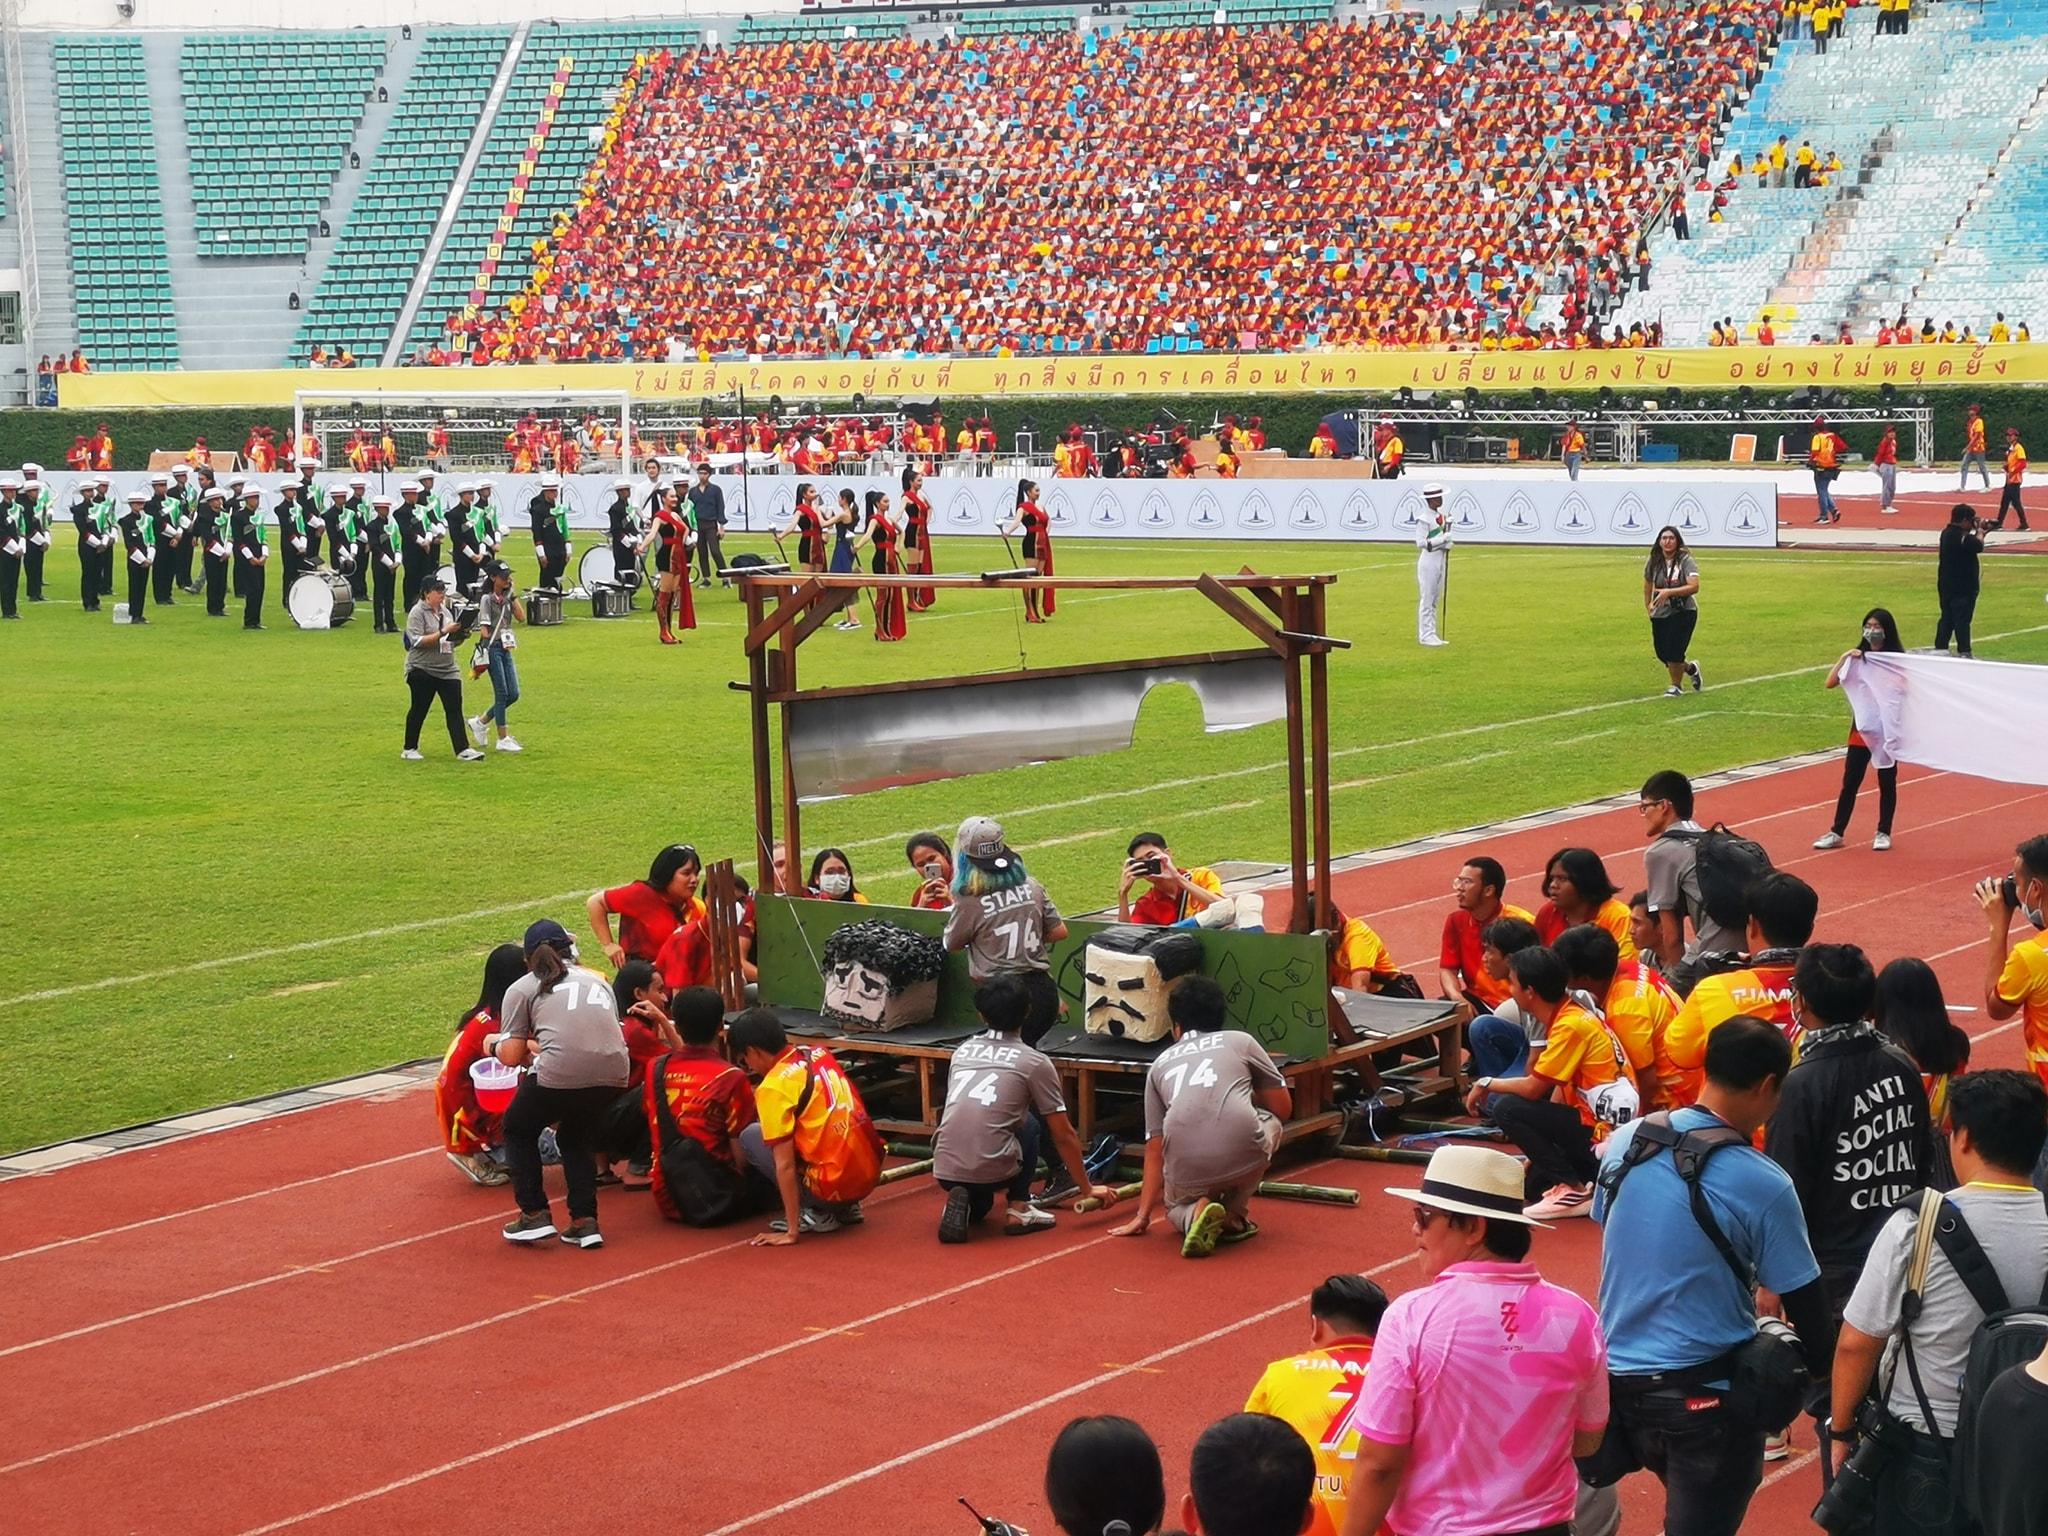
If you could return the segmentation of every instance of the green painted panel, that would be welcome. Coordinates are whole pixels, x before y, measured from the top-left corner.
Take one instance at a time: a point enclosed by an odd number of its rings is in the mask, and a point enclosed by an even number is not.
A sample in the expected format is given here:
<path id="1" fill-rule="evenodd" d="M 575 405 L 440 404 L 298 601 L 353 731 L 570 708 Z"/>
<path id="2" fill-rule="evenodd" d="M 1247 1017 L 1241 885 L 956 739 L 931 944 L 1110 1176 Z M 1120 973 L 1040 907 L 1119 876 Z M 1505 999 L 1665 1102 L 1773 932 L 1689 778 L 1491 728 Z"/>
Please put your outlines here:
<path id="1" fill-rule="evenodd" d="M 1328 1051 L 1326 958 L 1323 941 L 1315 936 L 1199 930 L 1204 952 L 1203 971 L 1221 982 L 1230 1000 L 1230 1023 L 1255 1035 L 1270 1050 L 1289 1057 L 1314 1058 Z M 916 932 L 937 936 L 944 930 L 945 912 L 762 895 L 757 902 L 757 944 L 762 1002 L 816 1012 L 822 1003 L 822 982 L 816 958 L 831 932 L 849 922 L 880 918 Z M 1069 919 L 1069 937 L 1052 948 L 1052 972 L 1077 1021 L 1082 1001 L 1082 959 L 1086 940 L 1113 923 Z M 940 984 L 937 1018 L 968 1023 L 974 1019 L 965 954 L 953 954 Z"/>

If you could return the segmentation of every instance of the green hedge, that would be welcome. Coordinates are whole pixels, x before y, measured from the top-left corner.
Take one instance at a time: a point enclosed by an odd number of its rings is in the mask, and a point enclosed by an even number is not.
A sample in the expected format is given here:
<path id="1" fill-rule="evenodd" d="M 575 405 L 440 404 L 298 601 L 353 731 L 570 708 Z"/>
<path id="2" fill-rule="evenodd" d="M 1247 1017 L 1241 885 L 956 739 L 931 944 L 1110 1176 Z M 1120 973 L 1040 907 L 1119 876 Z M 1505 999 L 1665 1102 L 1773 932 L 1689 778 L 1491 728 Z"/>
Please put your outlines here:
<path id="1" fill-rule="evenodd" d="M 991 416 L 1005 442 L 1021 427 L 1034 424 L 1045 452 L 1069 422 L 1127 425 L 1149 423 L 1164 410 L 1205 430 L 1220 414 L 1261 415 L 1270 445 L 1302 453 L 1322 416 L 1341 409 L 1387 407 L 1385 398 L 1360 395 L 1291 394 L 1235 397 L 1108 396 L 1003 402 L 991 405 L 965 398 L 942 403 L 949 425 L 967 416 Z M 177 408 L 105 412 L 21 409 L 0 411 L 0 465 L 34 461 L 59 470 L 75 435 L 91 435 L 102 421 L 110 427 L 116 442 L 116 469 L 145 469 L 152 449 L 186 450 L 200 434 L 215 448 L 239 448 L 253 424 L 271 425 L 281 442 L 289 436 L 291 420 L 287 411 L 244 408 L 210 409 Z M 1965 407 L 1974 401 L 1984 406 L 1995 456 L 2005 425 L 2017 426 L 2038 455 L 2048 455 L 2048 389 L 2011 385 L 1974 392 L 1955 389 L 1928 391 L 1927 398 L 1934 409 L 1937 456 L 1950 461 L 1960 457 Z M 1683 459 L 1724 460 L 1730 435 L 1743 427 L 1734 423 L 1652 431 L 1651 441 L 1677 444 Z M 1867 455 L 1879 435 L 1874 427 L 1846 430 L 1854 450 Z M 1848 392 L 1852 405 L 1879 405 L 1876 391 Z M 1770 452 L 1778 428 L 1758 429 L 1760 455 Z M 1761 392 L 1759 402 L 1782 401 L 1784 391 Z M 1488 395 L 1511 404 L 1530 404 L 1526 397 Z M 1911 455 L 1911 434 L 1902 432 L 1902 452 Z"/>

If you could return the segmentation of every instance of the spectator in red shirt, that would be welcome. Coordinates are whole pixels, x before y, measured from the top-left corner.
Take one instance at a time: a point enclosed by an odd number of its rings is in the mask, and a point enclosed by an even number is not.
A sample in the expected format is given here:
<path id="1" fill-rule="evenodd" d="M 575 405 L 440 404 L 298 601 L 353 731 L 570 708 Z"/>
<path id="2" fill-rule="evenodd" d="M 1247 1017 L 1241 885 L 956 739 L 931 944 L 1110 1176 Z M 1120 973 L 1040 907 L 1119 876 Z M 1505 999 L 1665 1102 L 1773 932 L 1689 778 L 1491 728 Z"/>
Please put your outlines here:
<path id="1" fill-rule="evenodd" d="M 490 1188 L 508 1183 L 510 1175 L 494 1154 L 502 1147 L 502 1115 L 482 1110 L 477 1100 L 469 1069 L 486 1055 L 484 1040 L 499 1030 L 498 1017 L 506 990 L 527 971 L 522 947 L 509 943 L 496 946 L 487 957 L 481 992 L 476 1005 L 463 1017 L 435 1081 L 434 1106 L 449 1161 L 476 1184 Z"/>
<path id="2" fill-rule="evenodd" d="M 714 1225 L 773 1207 L 778 1196 L 773 1186 L 750 1168 L 739 1146 L 740 1133 L 759 1120 L 753 1091 L 744 1072 L 727 1060 L 718 1047 L 724 1023 L 722 999 L 710 988 L 692 987 L 673 995 L 673 1023 L 682 1047 L 670 1053 L 657 1079 L 652 1073 L 643 1090 L 645 1128 L 656 1204 L 666 1218 L 692 1225 Z M 664 1095 L 674 1137 L 664 1125 L 655 1095 Z M 691 1176 L 671 1183 L 670 1175 L 679 1169 Z"/>
<path id="3" fill-rule="evenodd" d="M 955 870 L 951 849 L 945 838 L 937 833 L 921 832 L 910 837 L 905 848 L 906 858 L 921 882 L 911 894 L 910 904 L 913 908 L 932 909 L 949 909 L 952 905 L 951 884 Z"/>
<path id="4" fill-rule="evenodd" d="M 1466 861 L 1453 881 L 1454 911 L 1446 918 L 1441 943 L 1439 977 L 1442 997 L 1462 1001 L 1465 1020 L 1492 1011 L 1509 996 L 1507 983 L 1490 975 L 1483 964 L 1484 929 L 1503 914 L 1534 924 L 1530 912 L 1502 901 L 1506 880 L 1502 866 L 1489 856 L 1478 856 Z"/>
<path id="5" fill-rule="evenodd" d="M 666 1053 L 682 1046 L 668 1012 L 672 992 L 652 963 L 632 958 L 619 967 L 613 990 L 620 1009 L 621 1026 L 630 1058 L 628 1092 L 636 1092 L 645 1081 L 648 1065 Z"/>
<path id="6" fill-rule="evenodd" d="M 1154 926 L 1168 926 L 1202 911 L 1221 896 L 1221 879 L 1206 867 L 1182 868 L 1177 865 L 1162 834 L 1148 831 L 1137 834 L 1129 844 L 1118 893 L 1119 921 Z M 1149 883 L 1146 892 L 1133 903 L 1130 892 L 1140 879 Z"/>
<path id="7" fill-rule="evenodd" d="M 590 925 L 614 968 L 631 958 L 654 961 L 671 935 L 686 922 L 703 914 L 704 906 L 696 894 L 702 875 L 701 860 L 693 846 L 679 844 L 666 847 L 655 856 L 646 879 L 592 893 L 586 904 Z M 610 920 L 615 913 L 621 922 L 615 939 Z"/>

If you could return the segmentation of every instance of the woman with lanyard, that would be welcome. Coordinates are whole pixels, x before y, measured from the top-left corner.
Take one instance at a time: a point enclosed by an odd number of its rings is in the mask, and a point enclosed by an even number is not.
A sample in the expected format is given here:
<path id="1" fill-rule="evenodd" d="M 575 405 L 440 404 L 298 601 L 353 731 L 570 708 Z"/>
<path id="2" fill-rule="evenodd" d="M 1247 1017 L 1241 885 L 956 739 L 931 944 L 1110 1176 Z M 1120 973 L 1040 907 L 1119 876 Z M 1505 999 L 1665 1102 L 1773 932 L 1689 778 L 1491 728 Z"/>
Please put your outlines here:
<path id="1" fill-rule="evenodd" d="M 854 538 L 859 522 L 859 512 L 853 490 L 844 488 L 839 491 L 837 508 L 829 523 L 834 539 L 829 568 L 832 574 L 852 574 L 857 568 Z M 858 630 L 861 626 L 858 616 L 858 597 L 856 593 L 843 618 L 833 626 L 842 631 Z"/>
<path id="2" fill-rule="evenodd" d="M 704 915 L 706 906 L 696 893 L 702 878 L 702 863 L 696 850 L 691 845 L 678 844 L 665 847 L 653 857 L 647 877 L 618 887 L 595 891 L 586 901 L 586 911 L 594 934 L 599 938 L 602 950 L 615 968 L 630 958 L 655 962 L 668 938 L 681 926 Z M 615 940 L 610 922 L 614 913 L 621 919 Z"/>
<path id="3" fill-rule="evenodd" d="M 585 1249 L 603 1246 L 597 1220 L 597 1157 L 608 1113 L 629 1079 L 630 1060 L 616 999 L 604 978 L 581 966 L 572 940 L 560 923 L 545 919 L 530 925 L 522 944 L 528 972 L 505 991 L 502 1032 L 485 1043 L 504 1064 L 529 1068 L 503 1118 L 504 1142 L 520 1213 L 501 1230 L 508 1241 L 524 1244 L 558 1236 L 543 1180 L 540 1136 L 550 1125 L 556 1128 L 571 1222 L 558 1233 L 562 1242 Z"/>
<path id="4" fill-rule="evenodd" d="M 1831 829 L 1811 845 L 1816 849 L 1829 850 L 1841 848 L 1865 773 L 1872 760 L 1872 751 L 1865 737 L 1852 723 L 1844 760 L 1842 784 Z M 1840 687 L 1848 667 L 1870 652 L 1903 653 L 1904 647 L 1894 618 L 1887 609 L 1873 608 L 1863 617 L 1860 643 L 1839 658 L 1824 680 L 1824 689 Z M 1892 826 L 1897 805 L 1897 762 L 1877 768 L 1879 792 L 1878 825 L 1873 847 L 1876 851 L 1890 850 Z"/>
<path id="5" fill-rule="evenodd" d="M 814 485 L 807 481 L 797 484 L 794 510 L 790 522 L 777 532 L 777 542 L 795 533 L 798 541 L 796 568 L 809 573 L 822 574 L 826 568 L 824 552 L 823 525 Z"/>
<path id="6" fill-rule="evenodd" d="M 906 465 L 902 471 L 903 541 L 905 568 L 914 574 L 931 576 L 936 568 L 930 540 L 931 505 L 922 493 L 923 477 L 914 466 Z M 924 612 L 934 606 L 936 594 L 934 587 L 909 588 L 906 595 L 908 612 Z"/>
<path id="7" fill-rule="evenodd" d="M 659 642 L 665 646 L 680 643 L 671 621 L 679 617 L 680 627 L 688 631 L 695 628 L 694 606 L 688 575 L 689 552 L 695 536 L 675 485 L 663 485 L 654 509 L 657 561 L 656 608 Z"/>
<path id="8" fill-rule="evenodd" d="M 1048 519 L 1036 502 L 1037 483 L 1025 478 L 1018 483 L 1014 518 L 1002 530 L 1005 536 L 1021 529 L 1023 558 L 1026 563 L 1035 566 L 1041 575 L 1049 577 L 1054 574 Z M 1042 623 L 1056 610 L 1055 592 L 1049 589 L 1026 588 L 1023 593 L 1027 623 Z"/>
<path id="9" fill-rule="evenodd" d="M 507 711 L 520 697 L 520 686 L 513 654 L 517 643 L 512 622 L 525 623 L 524 605 L 513 590 L 513 574 L 509 564 L 494 560 L 483 568 L 486 589 L 479 608 L 477 652 L 472 662 L 472 678 L 488 671 L 493 693 L 493 705 L 482 715 L 468 719 L 469 731 L 478 750 L 487 747 L 487 725 L 496 724 L 498 752 L 519 753 L 523 747 L 509 734 Z"/>
<path id="10" fill-rule="evenodd" d="M 1007 846 L 1002 825 L 991 817 L 972 817 L 961 824 L 954 845 L 958 860 L 952 886 L 953 903 L 942 938 L 945 949 L 967 951 L 971 981 L 977 984 L 998 973 L 1017 974 L 1030 992 L 1031 1006 L 1021 1033 L 1024 1044 L 1035 1047 L 1058 1018 L 1062 1000 L 1050 973 L 1049 946 L 1067 937 L 1066 925 L 1040 884 L 1028 874 L 1021 859 Z"/>
<path id="11" fill-rule="evenodd" d="M 406 720 L 402 759 L 422 760 L 419 744 L 420 732 L 430 707 L 439 698 L 454 753 L 462 761 L 480 761 L 484 754 L 469 745 L 464 735 L 461 696 L 461 675 L 453 648 L 467 634 L 446 607 L 445 582 L 437 575 L 428 575 L 422 582 L 418 599 L 409 612 L 404 626 L 405 670 L 411 701 Z"/>
<path id="12" fill-rule="evenodd" d="M 872 544 L 874 551 L 872 570 L 875 575 L 902 575 L 903 571 L 898 552 L 900 532 L 889 516 L 889 499 L 883 491 L 870 490 L 866 497 L 867 526 L 857 543 L 857 549 Z M 906 634 L 906 589 L 899 587 L 881 587 L 874 590 L 875 638 L 882 642 L 900 641 Z"/>
<path id="13" fill-rule="evenodd" d="M 1652 630 L 1655 655 L 1667 668 L 1669 683 L 1664 696 L 1680 697 L 1687 678 L 1696 693 L 1704 687 L 1701 668 L 1686 655 L 1698 620 L 1696 595 L 1700 586 L 1700 573 L 1677 527 L 1668 524 L 1660 530 L 1644 569 L 1644 601 Z"/>

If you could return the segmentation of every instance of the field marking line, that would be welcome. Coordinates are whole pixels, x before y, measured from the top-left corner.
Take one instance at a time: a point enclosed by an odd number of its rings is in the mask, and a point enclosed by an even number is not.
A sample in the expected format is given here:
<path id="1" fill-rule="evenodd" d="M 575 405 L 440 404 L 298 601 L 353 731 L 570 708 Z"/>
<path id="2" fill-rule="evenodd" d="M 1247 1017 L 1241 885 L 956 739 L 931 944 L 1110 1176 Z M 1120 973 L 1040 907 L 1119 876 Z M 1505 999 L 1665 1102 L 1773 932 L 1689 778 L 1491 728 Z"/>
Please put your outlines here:
<path id="1" fill-rule="evenodd" d="M 604 1420 L 610 1419 L 851 1331 L 873 1325 L 1109 1243 L 1126 1241 L 1107 1232 L 1084 1241 L 884 1308 L 817 1333 L 810 1332 L 729 1363 L 416 1472 L 304 1512 L 249 1529 L 241 1536 L 264 1536 L 356 1506 Z"/>
<path id="2" fill-rule="evenodd" d="M 375 1256 L 494 1221 L 503 1221 L 503 1210 L 487 1215 L 385 1242 L 331 1258 L 321 1259 L 202 1293 L 76 1327 L 47 1336 L 0 1347 L 0 1359 L 174 1312 L 185 1308 L 268 1287 L 275 1284 Z"/>
<path id="3" fill-rule="evenodd" d="M 1142 1359 L 1110 1369 L 967 1428 L 918 1447 L 708 1532 L 705 1536 L 728 1536 L 784 1515 L 1028 1417 L 1054 1405 L 1136 1373 L 1155 1371 L 1160 1363 L 1278 1317 L 1305 1304 L 1309 1295 L 1304 1293 L 1212 1329 L 1201 1335 L 1160 1349 Z M 1399 1267 L 1416 1263 L 1416 1255 L 1411 1253 L 1364 1271 L 1364 1278 L 1373 1278 Z"/>
<path id="4" fill-rule="evenodd" d="M 97 1240 L 228 1207 L 292 1190 L 307 1187 L 364 1171 L 385 1167 L 411 1158 L 431 1155 L 439 1149 L 423 1148 L 218 1200 L 0 1254 L 0 1264 Z"/>
<path id="5" fill-rule="evenodd" d="M 0 999 L 0 1008 L 53 1000 L 117 987 L 139 985 L 209 970 L 447 926 L 569 900 L 586 892 L 582 885 L 566 892 L 405 923 L 214 958 L 150 972 L 68 985 Z M 1368 752 L 1396 750 L 1663 701 L 1661 694 L 1600 701 L 1540 715 L 1474 725 L 1387 742 L 1371 743 L 1332 751 L 1332 760 Z M 1223 779 L 1284 770 L 1285 762 L 1274 762 L 1179 780 L 995 813 L 1004 819 L 1071 809 L 1140 793 L 1155 793 Z M 1716 683 L 1717 691 L 1824 672 L 1829 664 L 1819 664 Z M 924 828 L 914 827 L 840 846 L 851 848 L 898 843 Z M 2048 623 L 1978 637 L 1989 642 L 2048 630 Z"/>

